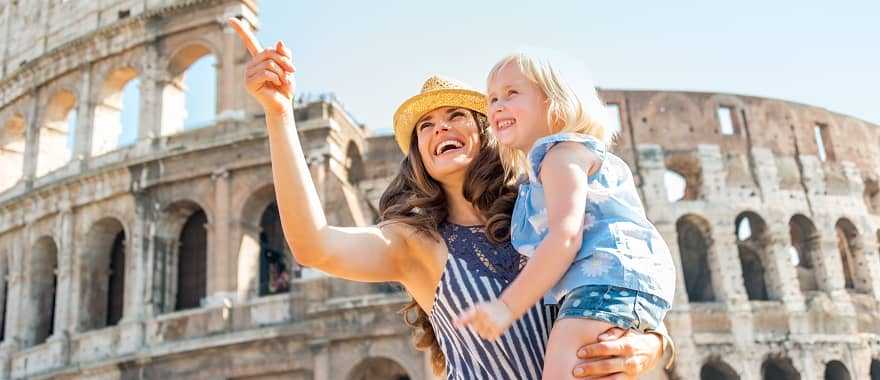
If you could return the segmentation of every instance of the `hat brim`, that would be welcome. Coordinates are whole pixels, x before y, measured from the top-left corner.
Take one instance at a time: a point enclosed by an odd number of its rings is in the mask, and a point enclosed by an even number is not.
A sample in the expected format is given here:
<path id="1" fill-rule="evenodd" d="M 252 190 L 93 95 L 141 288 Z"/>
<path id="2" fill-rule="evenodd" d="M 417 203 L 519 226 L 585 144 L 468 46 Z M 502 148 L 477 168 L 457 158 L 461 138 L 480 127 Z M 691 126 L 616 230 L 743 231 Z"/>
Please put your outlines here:
<path id="1" fill-rule="evenodd" d="M 419 94 L 408 99 L 399 106 L 394 116 L 394 132 L 396 141 L 404 154 L 408 154 L 412 137 L 412 132 L 417 121 L 427 113 L 442 107 L 460 107 L 476 111 L 485 115 L 487 111 L 486 96 L 478 91 L 466 89 L 440 89 Z"/>

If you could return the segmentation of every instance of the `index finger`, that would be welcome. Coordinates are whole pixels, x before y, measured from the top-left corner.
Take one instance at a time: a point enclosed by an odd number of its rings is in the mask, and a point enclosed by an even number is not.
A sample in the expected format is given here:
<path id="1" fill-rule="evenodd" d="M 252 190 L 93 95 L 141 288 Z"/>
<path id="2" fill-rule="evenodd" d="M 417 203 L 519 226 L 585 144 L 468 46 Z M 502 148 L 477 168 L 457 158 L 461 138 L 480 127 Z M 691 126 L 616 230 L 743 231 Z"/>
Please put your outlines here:
<path id="1" fill-rule="evenodd" d="M 257 38 L 254 36 L 249 27 L 245 26 L 239 19 L 233 17 L 228 19 L 229 24 L 236 32 L 242 40 L 250 53 L 253 56 L 263 51 L 263 49 Z"/>

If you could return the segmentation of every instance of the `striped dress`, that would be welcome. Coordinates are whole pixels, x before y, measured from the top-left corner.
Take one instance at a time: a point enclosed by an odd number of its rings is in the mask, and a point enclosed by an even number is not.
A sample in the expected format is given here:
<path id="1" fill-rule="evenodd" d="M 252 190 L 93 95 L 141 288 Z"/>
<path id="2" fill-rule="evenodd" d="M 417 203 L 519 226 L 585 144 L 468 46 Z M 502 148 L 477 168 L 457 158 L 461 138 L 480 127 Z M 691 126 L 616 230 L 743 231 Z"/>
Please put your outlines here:
<path id="1" fill-rule="evenodd" d="M 451 323 L 460 313 L 476 303 L 496 299 L 513 280 L 525 264 L 527 257 L 516 252 L 510 244 L 492 245 L 482 231 L 482 226 L 463 226 L 445 223 L 439 227 L 448 249 L 449 255 L 435 297 L 430 319 L 440 346 L 446 358 L 447 379 L 465 380 L 482 379 L 540 379 L 543 365 L 543 358 L 552 323 L 558 310 L 556 306 L 545 306 L 541 303 L 536 304 L 495 342 L 483 340 L 470 329 L 457 329 Z"/>

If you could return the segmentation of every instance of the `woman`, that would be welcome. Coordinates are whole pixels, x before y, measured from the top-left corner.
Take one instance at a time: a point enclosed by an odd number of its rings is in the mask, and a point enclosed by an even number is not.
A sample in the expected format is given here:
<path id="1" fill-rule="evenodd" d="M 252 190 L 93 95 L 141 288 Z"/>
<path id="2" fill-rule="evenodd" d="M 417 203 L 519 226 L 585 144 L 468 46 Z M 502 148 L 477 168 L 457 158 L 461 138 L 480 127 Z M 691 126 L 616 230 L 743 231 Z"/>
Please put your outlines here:
<path id="1" fill-rule="evenodd" d="M 395 137 L 406 155 L 400 172 L 379 201 L 383 222 L 371 227 L 328 227 L 296 133 L 292 107 L 294 69 L 289 52 L 279 40 L 274 49 L 262 50 L 248 29 L 233 18 L 230 22 L 254 57 L 246 67 L 246 89 L 265 109 L 276 194 L 285 235 L 301 265 L 317 268 L 333 276 L 361 282 L 399 282 L 415 300 L 406 309 L 418 314 L 413 324 L 422 331 L 417 347 L 430 350 L 434 372 L 454 379 L 513 378 L 528 379 L 540 377 L 543 352 L 554 311 L 537 304 L 511 329 L 511 333 L 495 342 L 481 341 L 472 331 L 450 328 L 460 300 L 483 300 L 498 294 L 524 263 L 507 241 L 509 216 L 516 193 L 509 178 L 501 178 L 500 159 L 486 135 L 485 100 L 480 93 L 441 79 L 429 80 L 422 93 L 404 103 L 395 115 Z M 574 377 L 601 376 L 611 379 L 632 379 L 653 366 L 663 351 L 660 336 L 652 334 L 639 335 L 609 330 L 609 341 L 582 348 L 577 354 L 587 360 L 572 370 Z"/>

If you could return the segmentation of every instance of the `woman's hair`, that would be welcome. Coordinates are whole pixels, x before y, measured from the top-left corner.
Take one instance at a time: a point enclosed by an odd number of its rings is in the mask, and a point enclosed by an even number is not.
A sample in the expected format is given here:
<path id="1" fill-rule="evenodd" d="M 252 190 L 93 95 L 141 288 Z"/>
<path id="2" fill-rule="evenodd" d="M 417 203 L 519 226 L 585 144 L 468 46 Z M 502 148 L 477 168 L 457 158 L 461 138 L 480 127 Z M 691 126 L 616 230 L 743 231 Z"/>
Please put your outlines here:
<path id="1" fill-rule="evenodd" d="M 399 172 L 382 195 L 379 204 L 380 219 L 384 223 L 404 223 L 429 238 L 440 242 L 439 226 L 448 216 L 446 195 L 440 184 L 427 173 L 418 148 L 418 140 L 414 129 L 409 154 L 402 160 Z M 470 111 L 479 128 L 480 146 L 478 154 L 467 169 L 463 189 L 463 195 L 487 221 L 485 228 L 487 237 L 495 245 L 509 240 L 511 215 L 516 196 L 515 179 L 510 174 L 499 177 L 504 171 L 495 143 L 489 134 L 487 116 L 475 111 Z M 440 348 L 426 312 L 413 300 L 401 310 L 405 322 L 413 328 L 413 343 L 417 349 L 429 352 L 434 373 L 440 376 L 445 370 L 445 358 Z M 415 312 L 415 320 L 409 317 Z"/>
<path id="2" fill-rule="evenodd" d="M 527 79 L 538 86 L 547 98 L 547 124 L 550 129 L 549 133 L 575 132 L 590 135 L 608 145 L 619 131 L 611 122 L 603 101 L 599 97 L 588 71 L 583 64 L 555 52 L 530 49 L 510 54 L 499 61 L 492 69 L 486 80 L 491 81 L 501 69 L 511 64 L 515 65 Z M 519 174 L 529 169 L 527 164 L 525 152 L 501 145 L 499 150 L 506 172 Z"/>

